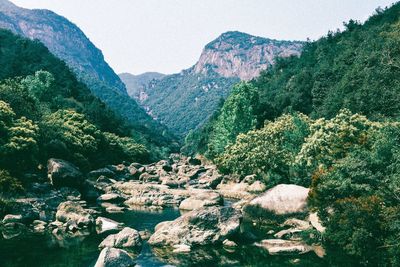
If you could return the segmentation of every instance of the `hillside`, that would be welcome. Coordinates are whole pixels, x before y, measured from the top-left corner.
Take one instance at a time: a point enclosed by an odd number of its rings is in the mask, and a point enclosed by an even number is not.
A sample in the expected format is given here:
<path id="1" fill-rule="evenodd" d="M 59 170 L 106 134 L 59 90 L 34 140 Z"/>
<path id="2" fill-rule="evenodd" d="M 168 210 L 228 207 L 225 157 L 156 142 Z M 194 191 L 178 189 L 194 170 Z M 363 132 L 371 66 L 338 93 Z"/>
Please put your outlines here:
<path id="1" fill-rule="evenodd" d="M 400 220 L 399 211 L 400 173 L 399 169 L 400 137 L 400 2 L 384 10 L 380 9 L 363 24 L 350 20 L 343 31 L 331 32 L 321 39 L 306 44 L 300 57 L 279 59 L 274 66 L 249 83 L 238 84 L 214 117 L 201 129 L 188 135 L 183 151 L 189 154 L 202 153 L 218 165 L 218 169 L 228 175 L 236 175 L 245 181 L 251 176 L 270 187 L 281 184 L 295 184 L 310 188 L 307 198 L 309 207 L 317 212 L 324 227 L 321 241 L 327 249 L 333 248 L 350 257 L 346 262 L 351 266 L 398 266 L 400 261 L 398 227 Z M 259 218 L 261 211 L 253 209 L 255 218 Z"/>
<path id="2" fill-rule="evenodd" d="M 147 83 L 148 84 L 153 80 L 159 80 L 165 76 L 165 75 L 160 73 L 154 72 L 146 72 L 146 73 L 135 75 L 128 73 L 123 73 L 119 74 L 119 76 L 123 83 L 126 85 L 126 89 L 129 96 L 139 101 L 144 101 L 147 97 L 147 95 L 145 91 L 146 87 Z"/>
<path id="3" fill-rule="evenodd" d="M 50 157 L 59 157 L 70 160 L 85 170 L 86 169 L 110 162 L 118 162 L 122 160 L 145 160 L 149 155 L 145 147 L 136 140 L 130 138 L 131 129 L 96 97 L 92 94 L 85 84 L 79 82 L 74 74 L 63 61 L 57 58 L 39 41 L 33 41 L 13 34 L 7 30 L 0 30 L 0 65 L 4 67 L 0 71 L 0 167 L 9 171 L 14 174 L 18 174 L 22 171 L 36 171 L 36 165 L 45 163 Z"/>
<path id="4" fill-rule="evenodd" d="M 205 46 L 198 62 L 192 67 L 177 74 L 169 75 L 159 80 L 152 80 L 144 91 L 146 97 L 140 100 L 141 105 L 155 118 L 170 128 L 177 135 L 184 136 L 191 130 L 198 128 L 206 122 L 216 109 L 219 103 L 229 95 L 234 84 L 241 80 L 251 79 L 259 75 L 260 71 L 270 68 L 275 62 L 275 57 L 288 57 L 294 55 L 299 55 L 303 44 L 302 42 L 280 41 L 253 36 L 239 32 L 227 32 Z"/>
<path id="5" fill-rule="evenodd" d="M 74 71 L 80 80 L 88 86 L 92 92 L 110 107 L 115 112 L 126 120 L 128 124 L 135 128 L 137 134 L 151 143 L 155 143 L 159 146 L 169 146 L 173 141 L 173 136 L 169 134 L 167 129 L 155 121 L 132 99 L 128 95 L 124 85 L 118 76 L 105 61 L 102 53 L 85 35 L 77 26 L 63 17 L 49 10 L 33 10 L 21 8 L 6 0 L 0 0 L 0 28 L 8 29 L 15 33 L 31 39 L 38 39 L 55 55 L 64 60 Z"/>

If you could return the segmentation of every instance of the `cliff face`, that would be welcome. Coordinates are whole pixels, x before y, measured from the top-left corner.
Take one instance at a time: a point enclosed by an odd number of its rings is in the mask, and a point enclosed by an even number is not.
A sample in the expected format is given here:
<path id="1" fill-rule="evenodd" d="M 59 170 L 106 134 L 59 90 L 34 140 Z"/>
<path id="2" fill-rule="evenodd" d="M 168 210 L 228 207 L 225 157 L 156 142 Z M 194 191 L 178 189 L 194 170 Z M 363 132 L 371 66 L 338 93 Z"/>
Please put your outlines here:
<path id="1" fill-rule="evenodd" d="M 259 75 L 260 71 L 264 70 L 273 65 L 277 57 L 286 57 L 300 54 L 303 44 L 302 42 L 279 41 L 253 36 L 239 32 L 227 32 L 205 46 L 199 60 L 192 68 L 185 70 L 180 73 L 166 76 L 160 79 L 152 80 L 141 90 L 139 95 L 134 96 L 150 115 L 169 127 L 177 135 L 184 136 L 191 130 L 195 129 L 205 123 L 218 107 L 219 103 L 229 95 L 233 85 L 241 80 L 249 80 Z"/>
<path id="2" fill-rule="evenodd" d="M 302 42 L 280 41 L 253 36 L 239 32 L 227 32 L 220 36 L 205 47 L 201 55 L 199 60 L 194 67 L 194 73 L 205 73 L 211 69 L 223 77 L 237 77 L 243 80 L 249 80 L 259 75 L 261 71 L 266 69 L 273 65 L 276 57 L 286 57 L 294 55 L 299 55 L 302 47 Z"/>
<path id="3" fill-rule="evenodd" d="M 43 43 L 54 54 L 62 59 L 80 75 L 83 72 L 88 75 L 105 83 L 109 86 L 116 88 L 120 91 L 125 93 L 125 88 L 118 76 L 105 61 L 102 53 L 85 35 L 77 26 L 66 19 L 49 10 L 33 10 L 21 8 L 6 0 L 0 0 L 0 27 L 8 29 L 17 34 L 33 39 L 37 39 Z"/>

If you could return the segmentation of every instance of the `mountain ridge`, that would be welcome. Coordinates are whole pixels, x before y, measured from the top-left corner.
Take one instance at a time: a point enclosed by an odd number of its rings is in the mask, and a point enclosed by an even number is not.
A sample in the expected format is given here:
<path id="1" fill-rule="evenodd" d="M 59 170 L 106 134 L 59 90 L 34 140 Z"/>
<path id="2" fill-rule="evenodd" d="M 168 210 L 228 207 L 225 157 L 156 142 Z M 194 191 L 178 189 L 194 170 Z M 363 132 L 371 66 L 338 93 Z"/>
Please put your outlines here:
<path id="1" fill-rule="evenodd" d="M 228 96 L 233 85 L 241 80 L 249 80 L 259 75 L 261 71 L 267 69 L 274 64 L 276 57 L 298 56 L 304 43 L 300 41 L 280 41 L 256 36 L 236 31 L 231 31 L 222 34 L 212 41 L 206 44 L 198 60 L 193 66 L 178 73 L 164 76 L 160 79 L 151 80 L 141 91 L 142 97 L 136 96 L 138 101 L 152 117 L 166 125 L 177 135 L 183 137 L 190 131 L 202 126 L 214 112 L 217 108 L 220 102 Z"/>

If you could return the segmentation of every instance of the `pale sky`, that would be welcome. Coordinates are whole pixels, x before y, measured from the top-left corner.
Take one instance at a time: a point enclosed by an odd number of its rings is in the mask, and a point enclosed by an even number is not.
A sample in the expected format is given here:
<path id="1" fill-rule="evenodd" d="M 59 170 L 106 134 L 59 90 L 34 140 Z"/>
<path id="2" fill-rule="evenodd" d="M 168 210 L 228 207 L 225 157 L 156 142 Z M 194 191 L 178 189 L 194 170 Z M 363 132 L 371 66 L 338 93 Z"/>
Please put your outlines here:
<path id="1" fill-rule="evenodd" d="M 49 9 L 67 18 L 79 26 L 95 45 L 102 50 L 106 60 L 117 73 L 126 72 L 137 74 L 149 71 L 156 71 L 168 74 L 178 72 L 193 65 L 197 61 L 204 46 L 224 32 L 231 30 L 236 30 L 259 36 L 277 39 L 297 40 L 316 39 L 324 35 L 330 30 L 335 30 L 342 27 L 343 22 L 352 19 L 363 21 L 369 17 L 378 6 L 384 7 L 394 2 L 393 0 L 271 0 L 113 0 L 10 0 L 19 6 L 27 8 L 42 8 Z"/>

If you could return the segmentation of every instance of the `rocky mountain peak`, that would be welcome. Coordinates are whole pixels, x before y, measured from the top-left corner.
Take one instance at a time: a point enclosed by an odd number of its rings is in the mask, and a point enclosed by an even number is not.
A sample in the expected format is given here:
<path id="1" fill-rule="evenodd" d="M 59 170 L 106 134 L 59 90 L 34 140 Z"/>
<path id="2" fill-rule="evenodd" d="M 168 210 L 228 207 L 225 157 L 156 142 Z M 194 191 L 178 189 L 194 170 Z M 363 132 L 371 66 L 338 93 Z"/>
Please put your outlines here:
<path id="1" fill-rule="evenodd" d="M 199 60 L 194 67 L 194 73 L 206 74 L 210 71 L 214 71 L 224 77 L 237 77 L 243 80 L 249 80 L 259 75 L 260 71 L 264 70 L 272 66 L 276 57 L 286 57 L 294 55 L 299 55 L 304 42 L 294 41 L 281 41 L 259 37 L 236 31 L 230 31 L 220 35 L 219 37 L 205 46 Z"/>

